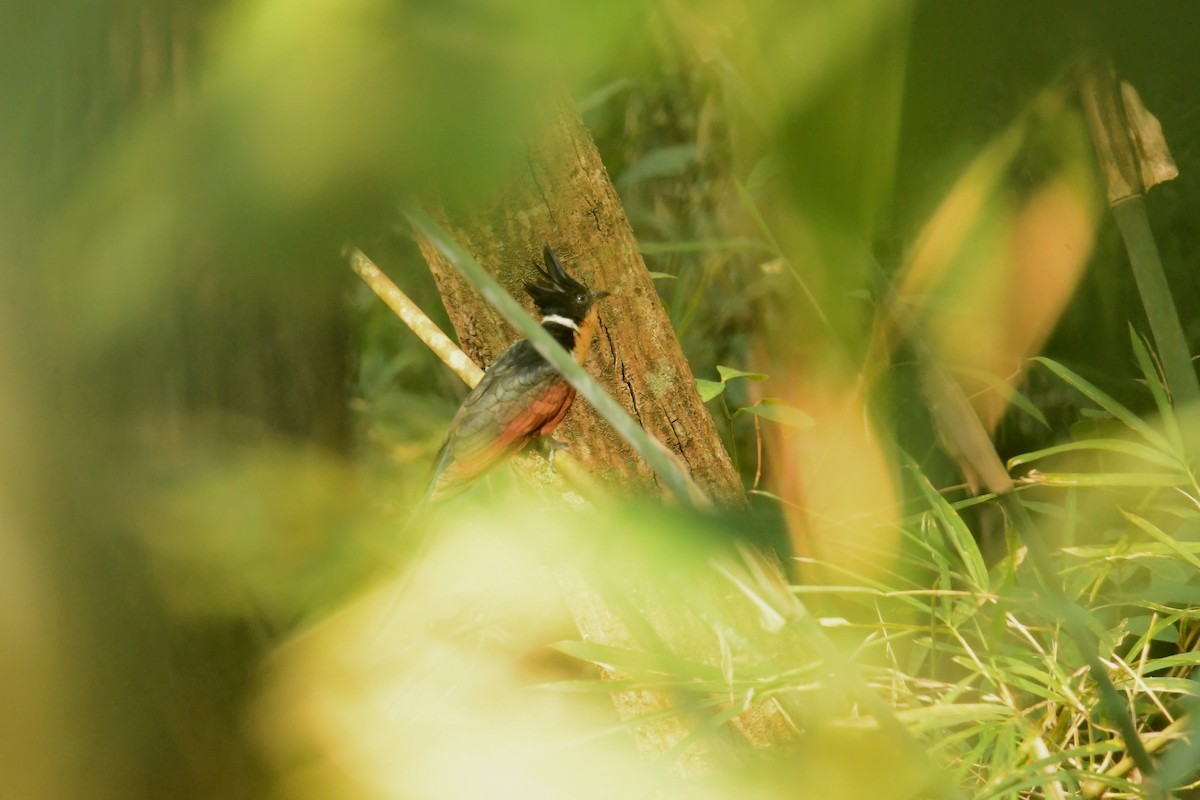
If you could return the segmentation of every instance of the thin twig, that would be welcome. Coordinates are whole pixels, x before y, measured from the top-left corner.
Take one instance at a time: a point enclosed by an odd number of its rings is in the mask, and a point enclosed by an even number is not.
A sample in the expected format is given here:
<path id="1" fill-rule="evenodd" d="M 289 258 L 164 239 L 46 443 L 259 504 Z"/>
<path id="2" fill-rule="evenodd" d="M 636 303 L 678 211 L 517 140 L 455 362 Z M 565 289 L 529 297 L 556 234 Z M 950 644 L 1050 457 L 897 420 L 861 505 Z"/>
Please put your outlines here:
<path id="1" fill-rule="evenodd" d="M 358 248 L 348 246 L 343 250 L 353 269 L 364 281 L 431 350 L 459 376 L 472 389 L 483 376 L 483 370 L 468 356 L 398 287 Z"/>
<path id="2" fill-rule="evenodd" d="M 760 420 L 757 415 L 753 415 L 756 443 L 756 467 L 753 485 L 753 490 L 757 490 L 759 486 L 762 472 L 762 440 L 760 424 Z"/>

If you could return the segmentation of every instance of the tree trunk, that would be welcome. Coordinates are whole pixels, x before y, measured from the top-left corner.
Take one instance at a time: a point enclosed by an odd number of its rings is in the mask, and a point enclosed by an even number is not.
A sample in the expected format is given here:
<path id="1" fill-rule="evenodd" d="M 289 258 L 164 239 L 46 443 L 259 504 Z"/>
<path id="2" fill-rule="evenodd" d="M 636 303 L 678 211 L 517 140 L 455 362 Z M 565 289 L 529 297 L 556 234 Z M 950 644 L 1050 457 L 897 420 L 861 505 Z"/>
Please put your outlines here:
<path id="1" fill-rule="evenodd" d="M 512 176 L 509 191 L 485 209 L 441 209 L 442 223 L 452 235 L 516 297 L 525 297 L 521 283 L 532 275 L 544 245 L 549 244 L 572 275 L 587 285 L 614 293 L 601 307 L 600 324 L 589 363 L 600 381 L 644 427 L 680 457 L 696 481 L 720 507 L 745 507 L 746 501 L 741 482 L 696 389 L 694 379 L 646 269 L 624 211 L 591 138 L 570 100 L 560 99 L 548 105 L 537 139 L 529 143 L 528 158 Z M 560 582 L 583 639 L 635 652 L 664 645 L 686 660 L 719 664 L 720 650 L 706 621 L 656 576 L 634 571 L 622 575 L 584 574 L 560 564 Z M 583 465 L 627 493 L 659 489 L 652 471 L 586 403 L 576 402 L 564 423 L 564 438 Z M 509 326 L 428 242 L 421 243 L 464 351 L 483 364 L 490 364 L 514 339 Z M 679 702 L 671 693 L 655 691 L 616 691 L 612 697 L 621 718 L 645 722 L 634 728 L 636 741 L 647 755 L 666 753 L 697 733 L 691 718 L 657 715 Z M 787 738 L 789 729 L 777 703 L 755 705 L 730 721 L 742 741 L 764 747 Z M 691 599 L 702 604 L 727 595 L 729 585 L 716 578 L 707 562 L 690 583 Z M 687 776 L 713 769 L 712 755 L 698 739 L 681 754 L 675 768 Z M 657 646 L 633 633 L 654 627 Z M 606 680 L 623 677 L 603 670 Z"/>
<path id="2" fill-rule="evenodd" d="M 620 201 L 581 118 L 568 98 L 548 103 L 538 138 L 529 142 L 527 159 L 513 173 L 508 191 L 485 208 L 441 209 L 442 222 L 455 238 L 517 298 L 525 298 L 522 282 L 532 276 L 544 245 L 550 245 L 571 275 L 590 286 L 614 293 L 601 304 L 600 321 L 589 363 L 600 381 L 639 423 L 683 460 L 695 480 L 720 507 L 745 506 L 743 487 L 695 387 L 694 379 L 646 269 Z M 658 491 L 657 480 L 648 466 L 586 403 L 575 403 L 561 430 L 574 455 L 594 473 L 626 492 Z M 428 243 L 420 244 L 433 272 L 461 346 L 475 361 L 488 365 L 514 340 L 511 328 Z"/>

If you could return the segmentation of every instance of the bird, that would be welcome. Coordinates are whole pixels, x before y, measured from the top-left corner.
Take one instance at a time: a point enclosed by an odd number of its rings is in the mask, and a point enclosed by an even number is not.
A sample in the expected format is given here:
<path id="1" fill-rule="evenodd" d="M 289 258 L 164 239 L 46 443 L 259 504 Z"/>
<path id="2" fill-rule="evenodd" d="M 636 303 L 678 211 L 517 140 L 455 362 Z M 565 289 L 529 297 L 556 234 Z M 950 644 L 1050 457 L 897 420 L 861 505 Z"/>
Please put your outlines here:
<path id="1" fill-rule="evenodd" d="M 433 475 L 421 505 L 441 503 L 465 490 L 490 469 L 523 449 L 534 439 L 552 434 L 568 411 L 575 397 L 575 390 L 527 339 L 520 339 L 503 352 L 487 370 L 454 415 L 447 434 L 435 460 Z M 543 249 L 544 270 L 535 266 L 539 279 L 523 284 L 541 317 L 541 326 L 582 365 L 586 361 L 598 316 L 597 301 L 611 294 L 603 290 L 592 290 L 568 275 L 549 246 Z"/>

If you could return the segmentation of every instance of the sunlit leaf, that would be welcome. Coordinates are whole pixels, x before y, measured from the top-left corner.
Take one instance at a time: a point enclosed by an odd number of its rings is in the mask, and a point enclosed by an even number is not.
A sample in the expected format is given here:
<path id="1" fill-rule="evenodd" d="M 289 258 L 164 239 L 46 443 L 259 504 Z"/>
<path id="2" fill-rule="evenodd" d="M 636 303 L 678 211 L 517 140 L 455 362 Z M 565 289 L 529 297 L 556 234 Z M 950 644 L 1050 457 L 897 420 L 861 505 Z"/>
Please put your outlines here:
<path id="1" fill-rule="evenodd" d="M 719 396 L 724 392 L 725 386 L 723 382 L 697 378 L 696 382 L 698 390 L 704 402 L 711 400 Z"/>
<path id="2" fill-rule="evenodd" d="M 800 428 L 810 427 L 815 424 L 815 420 L 808 414 L 782 401 L 771 398 L 764 398 L 763 402 L 758 405 L 739 408 L 734 414 L 735 417 L 744 414 L 754 415 L 789 427 Z"/>
<path id="3" fill-rule="evenodd" d="M 1182 471 L 1183 465 L 1174 457 L 1148 446 L 1123 440 L 1111 439 L 1086 439 L 1080 441 L 1061 444 L 1013 457 L 1006 463 L 1009 469 L 1044 458 L 1064 453 L 1093 451 L 1106 452 L 1134 457 L 1157 465 Z"/>
<path id="4" fill-rule="evenodd" d="M 1122 510 L 1122 514 L 1131 522 L 1151 537 L 1196 568 L 1200 571 L 1200 559 L 1187 549 L 1183 547 L 1173 538 L 1149 521 L 1135 514 Z"/>
<path id="5" fill-rule="evenodd" d="M 1151 486 L 1172 487 L 1189 485 L 1189 479 L 1187 475 L 1166 473 L 1056 473 L 1035 471 L 1024 478 L 1026 482 L 1041 485 L 1061 487 L 1121 487 Z"/>
<path id="6" fill-rule="evenodd" d="M 651 151 L 628 168 L 617 180 L 623 186 L 631 186 L 648 179 L 676 175 L 690 167 L 696 161 L 699 151 L 695 144 L 678 144 L 665 146 Z"/>
<path id="7" fill-rule="evenodd" d="M 733 379 L 740 378 L 744 378 L 755 381 L 761 381 L 767 379 L 768 375 L 763 373 L 747 372 L 718 364 L 716 368 L 723 383 Z"/>
<path id="8" fill-rule="evenodd" d="M 983 591 L 989 587 L 989 577 L 985 562 L 973 535 L 961 518 L 940 493 L 936 491 L 925 476 L 918 472 L 916 476 L 918 485 L 941 525 L 942 529 L 951 545 L 958 554 L 973 585 Z M 910 460 L 910 465 L 916 472 L 916 464 Z"/>

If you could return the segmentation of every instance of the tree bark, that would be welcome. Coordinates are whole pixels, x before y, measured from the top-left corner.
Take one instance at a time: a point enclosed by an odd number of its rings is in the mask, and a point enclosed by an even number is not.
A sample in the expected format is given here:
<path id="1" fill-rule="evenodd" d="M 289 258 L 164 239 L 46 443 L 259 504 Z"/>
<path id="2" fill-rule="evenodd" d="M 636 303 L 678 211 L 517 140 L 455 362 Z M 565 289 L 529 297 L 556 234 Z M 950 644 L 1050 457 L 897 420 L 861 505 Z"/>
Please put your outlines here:
<path id="1" fill-rule="evenodd" d="M 527 160 L 512 174 L 509 189 L 485 208 L 440 209 L 441 224 L 516 297 L 525 298 L 522 284 L 540 262 L 542 246 L 551 245 L 569 273 L 591 287 L 614 293 L 601 304 L 600 323 L 588 367 L 644 428 L 680 457 L 699 486 L 721 507 L 745 507 L 743 487 L 695 386 L 694 378 L 647 271 L 619 199 L 580 116 L 569 100 L 560 98 L 547 105 L 537 138 L 529 143 Z M 709 626 L 678 590 L 662 586 L 660 576 L 634 570 L 617 577 L 604 570 L 591 574 L 560 564 L 560 582 L 583 639 L 635 652 L 652 652 L 663 645 L 683 658 L 716 665 L 721 652 Z M 622 492 L 660 492 L 650 467 L 584 402 L 575 402 L 565 421 L 562 436 L 584 467 Z M 509 326 L 428 242 L 421 243 L 464 351 L 484 365 L 489 364 L 514 340 Z M 633 735 L 642 750 L 652 756 L 668 752 L 696 733 L 695 720 L 679 716 L 656 716 L 679 702 L 670 692 L 617 690 L 612 696 L 618 713 L 626 721 L 643 720 Z M 740 738 L 753 746 L 766 746 L 787 739 L 790 731 L 777 703 L 756 704 L 730 722 Z M 702 604 L 727 597 L 728 589 L 706 563 L 689 580 L 690 599 Z M 703 774 L 715 768 L 713 753 L 698 739 L 682 751 L 674 767 L 683 775 Z M 633 633 L 655 628 L 657 645 Z M 619 674 L 602 670 L 605 679 L 621 679 Z"/>
<path id="2" fill-rule="evenodd" d="M 621 203 L 579 114 L 569 99 L 559 98 L 547 105 L 537 138 L 528 143 L 528 158 L 513 171 L 508 190 L 485 207 L 439 209 L 442 225 L 517 298 L 526 298 L 521 283 L 532 276 L 544 245 L 550 245 L 571 275 L 590 286 L 614 293 L 601 304 L 600 321 L 589 364 L 600 381 L 640 424 L 681 458 L 696 481 L 720 507 L 745 506 L 743 487 L 695 386 L 694 379 L 642 259 Z M 559 431 L 580 462 L 623 492 L 659 491 L 654 473 L 586 403 L 575 403 Z M 477 362 L 488 365 L 514 340 L 510 327 L 427 242 L 420 247 L 433 272 L 461 346 Z"/>

